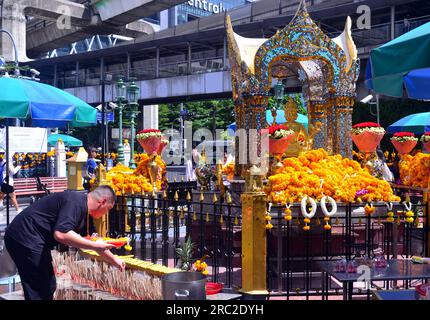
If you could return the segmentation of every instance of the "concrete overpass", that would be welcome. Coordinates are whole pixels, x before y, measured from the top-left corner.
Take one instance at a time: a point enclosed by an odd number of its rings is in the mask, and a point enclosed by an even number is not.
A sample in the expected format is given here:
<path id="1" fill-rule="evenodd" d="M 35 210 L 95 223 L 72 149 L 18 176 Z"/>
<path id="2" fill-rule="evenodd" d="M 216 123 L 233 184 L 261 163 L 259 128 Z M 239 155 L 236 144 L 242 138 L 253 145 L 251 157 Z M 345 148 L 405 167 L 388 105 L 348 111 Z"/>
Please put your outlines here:
<path id="1" fill-rule="evenodd" d="M 114 33 L 134 37 L 144 34 L 152 33 L 154 29 L 144 22 L 135 22 L 137 20 L 178 4 L 185 0 L 96 0 L 89 5 L 80 0 L 71 1 L 65 0 L 2 0 L 1 28 L 11 32 L 17 43 L 20 61 L 27 60 L 27 49 L 29 57 L 34 57 L 44 52 L 61 47 L 72 42 L 84 39 L 90 35 L 99 34 L 110 34 Z M 13 60 L 13 54 L 12 45 L 6 36 L 2 35 L 0 46 L 1 53 L 8 60 Z M 31 28 L 26 33 L 27 23 L 26 15 L 37 19 L 47 21 L 41 28 Z M 33 20 L 30 25 L 37 25 Z"/>
<path id="2" fill-rule="evenodd" d="M 225 13 L 207 17 L 139 38 L 117 47 L 84 53 L 30 62 L 31 66 L 50 76 L 43 80 L 67 90 L 90 103 L 100 103 L 101 99 L 100 79 L 102 74 L 107 73 L 115 76 L 120 74 L 137 77 L 141 88 L 141 104 L 148 104 L 174 102 L 196 99 L 227 97 L 231 95 L 231 87 L 227 55 L 224 23 Z M 424 0 L 365 0 L 361 1 L 343 0 L 318 1 L 308 8 L 311 15 L 331 37 L 337 36 L 343 29 L 346 16 L 355 14 L 358 5 L 367 4 L 373 9 L 373 19 L 387 22 L 376 24 L 370 30 L 354 28 L 352 35 L 357 44 L 362 62 L 362 74 L 365 68 L 365 60 L 371 48 L 386 42 L 403 33 L 403 16 L 413 7 L 418 12 L 422 13 L 424 17 L 410 23 L 422 23 L 430 20 L 430 5 Z M 229 11 L 233 21 L 235 31 L 244 36 L 251 37 L 271 37 L 278 29 L 287 25 L 295 13 L 298 1 L 276 0 L 264 0 Z M 112 86 L 108 86 L 106 93 L 106 100 L 114 100 Z M 396 13 L 402 18 L 395 22 Z"/>
<path id="3" fill-rule="evenodd" d="M 193 100 L 215 99 L 218 98 L 227 98 L 231 97 L 231 76 L 230 71 L 213 72 L 158 79 L 137 81 L 137 85 L 140 87 L 141 95 L 140 103 L 144 105 L 149 105 L 172 102 L 185 101 L 190 99 L 191 96 Z M 64 90 L 78 97 L 91 104 L 99 104 L 102 100 L 100 86 L 86 86 L 66 89 Z M 114 84 L 106 85 L 105 92 L 105 97 L 106 101 L 116 101 Z"/>

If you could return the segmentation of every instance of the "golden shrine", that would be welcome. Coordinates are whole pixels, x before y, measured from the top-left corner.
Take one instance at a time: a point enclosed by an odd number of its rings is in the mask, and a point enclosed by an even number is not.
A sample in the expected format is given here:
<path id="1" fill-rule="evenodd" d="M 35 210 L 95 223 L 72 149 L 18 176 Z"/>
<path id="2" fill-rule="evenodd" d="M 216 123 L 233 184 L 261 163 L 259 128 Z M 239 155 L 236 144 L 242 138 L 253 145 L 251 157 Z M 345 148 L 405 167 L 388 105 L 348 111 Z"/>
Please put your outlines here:
<path id="1" fill-rule="evenodd" d="M 235 109 L 237 130 L 245 131 L 247 139 L 236 136 L 235 175 L 244 177 L 246 171 L 251 165 L 249 148 L 253 147 L 249 140 L 252 130 L 259 132 L 267 127 L 266 112 L 273 78 L 281 81 L 288 76 L 295 75 L 301 83 L 303 95 L 308 105 L 309 133 L 303 131 L 295 136 L 297 140 L 305 138 L 306 143 L 295 141 L 289 155 L 297 155 L 300 148 L 324 148 L 330 153 L 352 158 L 352 142 L 348 135 L 352 125 L 352 112 L 360 64 L 357 55 L 357 50 L 351 35 L 351 18 L 347 18 L 343 33 L 334 39 L 329 38 L 314 22 L 308 14 L 304 0 L 302 0 L 294 17 L 288 25 L 269 39 L 263 38 L 246 38 L 234 33 L 229 15 L 226 20 L 228 46 L 231 69 L 233 98 Z M 257 133 L 257 153 L 260 158 L 265 156 L 261 143 L 261 136 Z M 293 128 L 294 119 L 290 117 L 288 121 Z"/>

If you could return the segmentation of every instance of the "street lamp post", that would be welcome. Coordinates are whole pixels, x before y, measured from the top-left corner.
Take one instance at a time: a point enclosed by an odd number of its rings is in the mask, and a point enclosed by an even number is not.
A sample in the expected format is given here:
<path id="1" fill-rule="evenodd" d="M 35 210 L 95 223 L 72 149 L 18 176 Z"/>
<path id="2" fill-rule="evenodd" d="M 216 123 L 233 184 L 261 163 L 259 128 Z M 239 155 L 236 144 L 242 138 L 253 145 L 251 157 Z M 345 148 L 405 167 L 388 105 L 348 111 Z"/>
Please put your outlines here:
<path id="1" fill-rule="evenodd" d="M 139 103 L 138 105 L 139 93 L 140 89 L 139 88 L 136 84 L 134 79 L 130 79 L 131 83 L 128 85 L 127 90 L 127 94 L 129 105 L 131 121 L 131 152 L 129 166 L 132 170 L 136 168 L 136 164 L 134 158 L 134 151 L 135 129 L 135 120 L 138 113 L 139 113 L 138 109 Z"/>
<path id="2" fill-rule="evenodd" d="M 0 29 L 0 33 L 4 33 L 8 35 L 12 42 L 14 50 L 15 60 L 15 71 L 14 69 L 15 76 L 20 76 L 18 51 L 17 52 L 16 42 L 14 37 L 9 31 L 2 29 Z"/>
<path id="3" fill-rule="evenodd" d="M 122 125 L 122 119 L 123 109 L 125 101 L 126 90 L 126 86 L 122 78 L 119 78 L 119 79 L 116 85 L 117 93 L 117 102 L 119 114 L 119 134 L 118 155 L 118 163 L 120 163 L 124 164 L 124 148 L 123 144 Z"/>

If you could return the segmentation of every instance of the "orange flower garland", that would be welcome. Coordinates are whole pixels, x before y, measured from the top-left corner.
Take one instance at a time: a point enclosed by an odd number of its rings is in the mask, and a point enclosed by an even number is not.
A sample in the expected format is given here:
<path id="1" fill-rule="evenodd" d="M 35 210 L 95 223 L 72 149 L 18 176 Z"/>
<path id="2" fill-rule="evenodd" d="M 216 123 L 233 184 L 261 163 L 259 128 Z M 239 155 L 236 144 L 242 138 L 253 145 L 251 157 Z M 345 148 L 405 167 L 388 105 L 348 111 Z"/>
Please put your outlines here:
<path id="1" fill-rule="evenodd" d="M 234 177 L 235 166 L 234 162 L 231 162 L 226 165 L 223 166 L 223 174 L 227 175 L 228 178 L 231 179 Z"/>
<path id="2" fill-rule="evenodd" d="M 148 193 L 153 191 L 153 186 L 152 186 L 147 166 L 150 160 L 149 155 L 144 154 L 139 157 L 142 159 L 139 163 L 137 168 L 133 170 L 121 164 L 119 164 L 112 168 L 107 174 L 106 178 L 114 189 L 117 195 L 126 194 Z M 166 165 L 158 155 L 156 161 L 160 169 L 160 176 L 156 182 L 157 189 L 161 190 L 163 180 L 166 175 Z"/>
<path id="3" fill-rule="evenodd" d="M 399 164 L 400 170 L 400 176 L 401 180 L 404 185 L 416 187 L 427 188 L 429 183 L 430 175 L 430 154 L 426 154 L 419 152 L 414 156 L 408 155 L 404 155 L 402 159 Z"/>
<path id="4" fill-rule="evenodd" d="M 273 202 L 280 203 L 284 205 L 289 201 L 294 202 L 300 202 L 305 195 L 320 200 L 324 195 L 332 197 L 335 201 L 342 202 L 355 202 L 356 192 L 365 189 L 369 192 L 361 196 L 361 200 L 369 202 L 374 200 L 393 201 L 400 201 L 399 197 L 395 196 L 388 182 L 373 177 L 367 170 L 362 168 L 358 162 L 345 158 L 340 155 L 329 156 L 326 151 L 322 149 L 317 149 L 303 153 L 297 157 L 286 158 L 283 162 L 283 167 L 278 170 L 276 174 L 269 177 L 269 185 L 266 189 L 266 193 L 272 197 Z"/>

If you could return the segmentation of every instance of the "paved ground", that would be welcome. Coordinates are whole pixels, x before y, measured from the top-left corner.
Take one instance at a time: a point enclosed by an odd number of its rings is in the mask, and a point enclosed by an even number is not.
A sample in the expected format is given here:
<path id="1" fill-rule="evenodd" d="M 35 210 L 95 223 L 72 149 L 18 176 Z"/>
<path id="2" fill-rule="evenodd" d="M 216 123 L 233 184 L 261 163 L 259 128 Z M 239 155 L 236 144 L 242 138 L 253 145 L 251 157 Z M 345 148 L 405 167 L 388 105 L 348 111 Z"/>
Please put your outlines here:
<path id="1" fill-rule="evenodd" d="M 6 226 L 7 222 L 7 211 L 5 207 L 4 208 L 4 209 L 0 211 L 0 233 L 1 235 Z M 14 219 L 17 214 L 16 210 L 11 204 L 9 211 L 9 222 L 10 222 Z M 29 201 L 25 201 L 28 199 L 24 199 L 21 201 L 19 201 L 20 208 L 23 209 L 27 208 L 29 204 Z"/>

